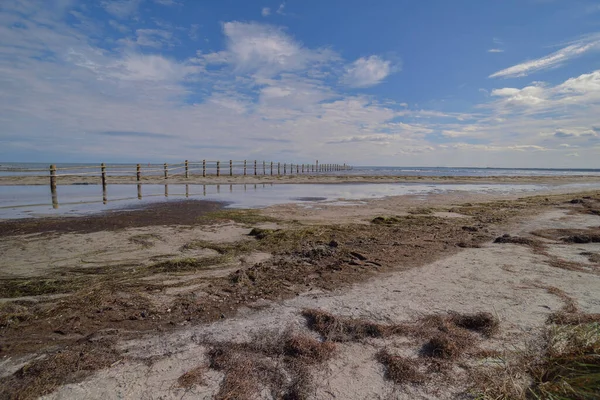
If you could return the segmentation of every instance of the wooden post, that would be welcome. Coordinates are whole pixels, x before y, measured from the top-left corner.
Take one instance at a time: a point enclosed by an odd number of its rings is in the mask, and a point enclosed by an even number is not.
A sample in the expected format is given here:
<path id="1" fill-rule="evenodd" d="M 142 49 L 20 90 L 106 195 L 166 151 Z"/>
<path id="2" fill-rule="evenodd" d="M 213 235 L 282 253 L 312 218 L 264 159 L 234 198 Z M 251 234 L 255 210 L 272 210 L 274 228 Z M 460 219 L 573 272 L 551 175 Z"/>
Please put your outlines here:
<path id="1" fill-rule="evenodd" d="M 231 159 L 229 163 L 230 176 L 233 176 L 233 162 Z"/>
<path id="2" fill-rule="evenodd" d="M 164 193 L 165 197 L 168 197 L 168 184 L 163 185 L 165 186 Z"/>
<path id="3" fill-rule="evenodd" d="M 273 173 L 273 163 L 271 160 L 270 165 L 270 174 L 272 177 Z"/>
<path id="4" fill-rule="evenodd" d="M 284 175 L 286 175 L 287 164 L 285 162 L 284 165 Z"/>
<path id="5" fill-rule="evenodd" d="M 168 179 L 168 164 L 166 163 L 164 163 L 164 179 Z"/>
<path id="6" fill-rule="evenodd" d="M 248 161 L 244 160 L 244 171 L 243 173 L 245 177 L 247 174 L 247 162 Z"/>
<path id="7" fill-rule="evenodd" d="M 263 161 L 263 175 L 266 175 L 266 164 L 264 160 Z"/>
<path id="8" fill-rule="evenodd" d="M 142 186 L 141 184 L 137 184 L 137 196 L 140 201 L 142 198 Z"/>
<path id="9" fill-rule="evenodd" d="M 136 179 L 138 182 L 141 181 L 141 164 L 137 164 L 136 167 Z"/>
<path id="10" fill-rule="evenodd" d="M 257 162 L 258 161 L 254 160 L 254 174 L 256 177 L 257 173 Z"/>
<path id="11" fill-rule="evenodd" d="M 102 163 L 101 166 L 101 176 L 102 186 L 105 187 L 106 185 L 106 168 L 105 163 Z"/>
<path id="12" fill-rule="evenodd" d="M 186 188 L 185 195 L 187 199 L 189 196 L 189 184 L 186 184 L 185 187 Z"/>
<path id="13" fill-rule="evenodd" d="M 185 178 L 189 178 L 189 167 L 188 160 L 185 160 Z"/>
<path id="14" fill-rule="evenodd" d="M 203 160 L 203 177 L 206 177 L 206 160 Z"/>
<path id="15" fill-rule="evenodd" d="M 216 164 L 216 168 L 217 170 L 216 175 L 219 176 L 220 176 L 220 161 L 217 161 Z"/>
<path id="16" fill-rule="evenodd" d="M 281 166 L 279 161 L 277 164 L 277 174 L 280 175 L 281 175 L 281 168 L 280 168 Z"/>
<path id="17" fill-rule="evenodd" d="M 56 192 L 56 183 L 57 185 L 56 177 L 56 165 L 52 164 L 54 165 L 50 165 L 50 183 L 51 191 L 52 193 Z"/>

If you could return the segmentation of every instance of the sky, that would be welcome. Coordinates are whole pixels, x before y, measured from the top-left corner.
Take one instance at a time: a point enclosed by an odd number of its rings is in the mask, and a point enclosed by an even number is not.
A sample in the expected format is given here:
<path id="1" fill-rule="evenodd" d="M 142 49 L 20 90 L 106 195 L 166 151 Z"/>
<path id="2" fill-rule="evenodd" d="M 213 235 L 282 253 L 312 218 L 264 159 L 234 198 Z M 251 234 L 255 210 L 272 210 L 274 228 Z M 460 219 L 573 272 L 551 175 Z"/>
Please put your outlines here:
<path id="1" fill-rule="evenodd" d="M 600 1 L 592 0 L 286 0 L 0 0 L 0 162 L 170 162 L 186 160 L 269 160 L 287 162 L 347 163 L 353 165 L 578 168 L 600 168 Z"/>

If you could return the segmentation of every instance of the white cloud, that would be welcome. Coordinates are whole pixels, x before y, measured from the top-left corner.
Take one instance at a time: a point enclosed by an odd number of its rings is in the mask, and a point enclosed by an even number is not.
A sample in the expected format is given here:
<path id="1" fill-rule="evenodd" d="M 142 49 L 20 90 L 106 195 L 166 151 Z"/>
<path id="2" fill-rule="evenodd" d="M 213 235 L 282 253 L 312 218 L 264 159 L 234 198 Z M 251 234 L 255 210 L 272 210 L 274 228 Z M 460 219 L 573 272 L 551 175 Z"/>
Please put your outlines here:
<path id="1" fill-rule="evenodd" d="M 119 18 L 123 19 L 128 17 L 137 12 L 140 4 L 142 0 L 102 0 L 101 3 L 102 7 L 109 13 Z"/>
<path id="2" fill-rule="evenodd" d="M 571 59 L 582 55 L 587 52 L 596 51 L 600 51 L 600 34 L 594 34 L 573 43 L 551 54 L 541 58 L 525 62 L 499 71 L 489 76 L 491 78 L 504 77 L 502 78 L 521 77 L 526 76 L 532 73 L 559 66 Z"/>
<path id="3" fill-rule="evenodd" d="M 305 68 L 310 65 L 316 65 L 330 61 L 338 56 L 328 50 L 311 50 L 304 47 L 287 34 L 280 28 L 269 25 L 254 23 L 247 23 L 234 21 L 223 24 L 223 31 L 227 39 L 227 51 L 214 53 L 201 56 L 207 62 L 227 62 L 232 64 L 238 72 L 258 74 L 262 76 L 271 76 L 286 71 L 295 71 Z"/>
<path id="4" fill-rule="evenodd" d="M 269 7 L 264 7 L 263 9 L 262 7 L 261 14 L 264 18 L 265 17 L 269 16 L 271 13 L 271 11 Z"/>
<path id="5" fill-rule="evenodd" d="M 364 57 L 357 60 L 350 65 L 346 67 L 346 72 L 342 79 L 343 83 L 351 87 L 361 88 L 373 86 L 380 83 L 395 70 L 390 61 L 385 60 L 378 56 L 373 55 L 367 58 Z"/>
<path id="6" fill-rule="evenodd" d="M 494 48 L 490 49 L 486 52 L 493 53 L 502 53 L 505 51 L 502 49 L 497 48 Z"/>
<path id="7" fill-rule="evenodd" d="M 276 11 L 276 13 L 281 15 L 285 15 L 284 11 L 285 7 L 285 2 L 283 3 L 281 3 Z"/>
<path id="8" fill-rule="evenodd" d="M 538 82 L 520 89 L 516 88 L 507 88 L 495 89 L 490 93 L 493 96 L 502 98 L 499 102 L 495 103 L 495 106 L 512 108 L 511 112 L 517 110 L 525 110 L 529 112 L 542 112 L 555 111 L 560 108 L 565 110 L 565 107 L 591 105 L 600 102 L 600 69 L 587 74 L 583 74 L 577 77 L 571 78 L 560 84 L 553 86 Z"/>

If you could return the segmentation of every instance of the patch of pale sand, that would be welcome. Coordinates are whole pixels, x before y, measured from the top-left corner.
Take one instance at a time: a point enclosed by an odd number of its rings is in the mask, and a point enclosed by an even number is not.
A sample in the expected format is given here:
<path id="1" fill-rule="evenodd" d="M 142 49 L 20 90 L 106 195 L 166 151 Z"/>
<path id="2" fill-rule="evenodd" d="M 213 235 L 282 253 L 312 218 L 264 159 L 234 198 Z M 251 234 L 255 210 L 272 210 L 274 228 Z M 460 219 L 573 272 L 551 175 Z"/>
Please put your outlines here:
<path id="1" fill-rule="evenodd" d="M 305 322 L 299 314 L 304 308 L 318 308 L 340 315 L 366 318 L 382 322 L 411 321 L 428 314 L 452 311 L 467 313 L 485 311 L 495 313 L 501 320 L 499 337 L 485 344 L 512 351 L 523 347 L 538 334 L 550 313 L 561 309 L 563 302 L 538 285 L 556 286 L 574 298 L 584 312 L 600 312 L 600 300 L 596 294 L 600 283 L 600 276 L 549 267 L 544 256 L 533 254 L 528 247 L 508 244 L 489 244 L 481 248 L 467 249 L 455 255 L 420 268 L 396 272 L 347 289 L 329 293 L 309 293 L 281 303 L 274 303 L 258 312 L 244 311 L 234 318 L 212 324 L 185 328 L 173 333 L 150 336 L 123 343 L 121 347 L 131 359 L 119 366 L 100 371 L 85 382 L 63 386 L 48 399 L 81 398 L 119 398 L 118 392 L 133 398 L 142 398 L 150 386 L 154 397 L 172 398 L 182 393 L 173 388 L 178 373 L 184 370 L 175 358 L 189 360 L 195 357 L 198 363 L 203 363 L 202 354 L 206 340 L 227 341 L 245 341 L 268 330 L 282 331 L 289 327 L 305 330 Z M 340 353 L 324 366 L 326 373 L 315 372 L 315 399 L 340 398 L 384 398 L 411 399 L 445 398 L 464 389 L 459 383 L 418 387 L 396 387 L 390 396 L 391 385 L 383 380 L 383 370 L 373 356 L 375 350 L 372 343 L 340 346 Z M 146 366 L 142 359 L 161 359 L 159 369 Z M 527 221 L 519 229 L 529 232 L 536 223 Z M 216 390 L 218 380 L 209 380 L 207 390 Z M 568 227 L 575 228 L 584 221 L 575 217 Z M 391 339 L 382 344 L 407 349 Z M 555 216 L 542 216 L 542 220 L 551 223 L 556 220 Z M 197 386 L 198 391 L 206 390 Z"/>
<path id="2" fill-rule="evenodd" d="M 205 249 L 191 250 L 180 249 L 186 244 L 198 240 L 220 243 L 229 243 L 246 239 L 250 229 L 235 223 L 210 226 L 187 227 L 171 226 L 154 226 L 116 231 L 106 231 L 90 233 L 70 233 L 51 235 L 26 235 L 4 238 L 0 243 L 0 277 L 10 278 L 40 276 L 47 275 L 57 269 L 74 268 L 90 268 L 114 265 L 135 264 L 146 264 L 173 258 L 210 256 L 212 252 Z M 146 245 L 135 239 L 140 237 Z"/>

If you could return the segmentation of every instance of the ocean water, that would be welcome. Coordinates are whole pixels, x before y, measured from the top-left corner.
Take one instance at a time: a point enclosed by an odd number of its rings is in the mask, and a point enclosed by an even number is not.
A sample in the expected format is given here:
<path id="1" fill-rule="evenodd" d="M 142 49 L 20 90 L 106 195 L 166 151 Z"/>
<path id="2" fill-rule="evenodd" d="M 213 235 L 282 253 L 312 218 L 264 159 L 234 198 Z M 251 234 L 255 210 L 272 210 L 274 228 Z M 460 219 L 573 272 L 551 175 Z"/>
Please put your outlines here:
<path id="1" fill-rule="evenodd" d="M 428 195 L 449 192 L 479 193 L 486 194 L 524 194 L 553 189 L 570 191 L 600 189 L 600 184 L 571 184 L 553 185 L 521 184 L 421 184 L 379 183 L 375 184 L 352 183 L 348 184 L 287 184 L 283 185 L 263 184 L 227 184 L 223 185 L 179 184 L 164 185 L 150 184 L 140 185 L 130 184 L 108 185 L 104 192 L 101 185 L 60 185 L 57 189 L 57 195 L 53 197 L 48 186 L 44 185 L 0 186 L 0 219 L 23 218 L 45 216 L 72 215 L 81 215 L 135 206 L 143 206 L 151 203 L 179 201 L 188 199 L 222 201 L 232 208 L 258 208 L 281 204 L 293 203 L 302 204 L 306 207 L 317 207 L 323 204 L 345 205 L 360 204 L 364 200 L 383 198 L 389 196 L 412 195 L 423 196 L 425 201 Z"/>
<path id="2" fill-rule="evenodd" d="M 455 176 L 459 177 L 468 176 L 574 176 L 578 175 L 591 176 L 600 176 L 600 169 L 554 169 L 510 168 L 464 168 L 442 167 L 381 167 L 357 166 L 350 170 L 334 172 L 324 172 L 320 174 L 335 175 L 401 176 Z M 47 176 L 49 172 L 49 164 L 41 163 L 6 163 L 0 162 L 0 176 L 39 175 Z M 100 167 L 88 168 L 90 164 L 64 163 L 55 165 L 59 168 L 68 168 L 68 170 L 59 170 L 59 174 L 71 174 L 100 175 Z M 111 175 L 135 176 L 135 164 L 107 164 Z M 143 175 L 163 175 L 163 164 L 147 164 L 141 164 Z M 201 174 L 201 164 L 194 164 L 190 166 L 191 174 Z M 243 171 L 242 165 L 238 163 L 234 168 L 234 173 L 240 175 Z M 172 171 L 171 174 L 183 173 L 183 169 L 174 164 L 173 168 L 179 168 Z M 222 171 L 228 171 L 228 161 L 222 161 Z M 248 161 L 248 174 L 252 173 L 253 161 Z M 214 164 L 210 164 L 209 174 L 214 174 Z M 259 161 L 259 174 L 262 173 L 262 161 Z M 270 168 L 268 164 L 266 173 L 270 174 Z"/>

